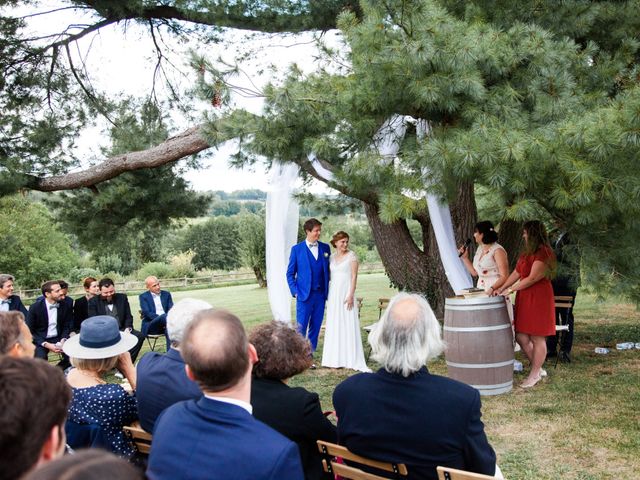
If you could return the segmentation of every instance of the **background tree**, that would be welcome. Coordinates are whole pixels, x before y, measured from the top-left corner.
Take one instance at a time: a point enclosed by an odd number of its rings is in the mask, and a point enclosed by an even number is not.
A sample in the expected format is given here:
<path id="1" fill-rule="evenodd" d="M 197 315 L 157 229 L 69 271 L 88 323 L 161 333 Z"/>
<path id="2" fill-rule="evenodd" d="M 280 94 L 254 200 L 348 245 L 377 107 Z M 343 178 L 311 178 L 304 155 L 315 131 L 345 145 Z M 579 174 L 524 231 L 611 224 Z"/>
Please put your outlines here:
<path id="1" fill-rule="evenodd" d="M 239 244 L 238 248 L 241 260 L 244 266 L 252 269 L 255 275 L 259 285 L 263 288 L 267 286 L 266 275 L 266 254 L 265 231 L 265 219 L 264 212 L 260 214 L 246 212 L 237 216 L 238 226 Z"/>
<path id="2" fill-rule="evenodd" d="M 196 270 L 206 269 L 217 270 L 231 270 L 242 266 L 238 249 L 239 239 L 238 226 L 234 219 L 225 217 L 213 217 L 201 223 L 188 226 L 182 239 L 178 241 L 178 248 L 182 251 L 190 250 L 195 254 L 192 261 Z"/>
<path id="3" fill-rule="evenodd" d="M 104 256 L 105 270 L 128 274 L 144 263 L 164 259 L 166 251 L 163 247 L 163 240 L 169 227 L 179 219 L 198 216 L 206 212 L 208 197 L 191 190 L 181 174 L 184 168 L 174 164 L 160 167 L 129 172 L 111 180 L 97 184 L 91 189 L 75 190 L 61 195 L 61 199 L 54 202 L 58 213 L 58 218 L 68 232 L 75 234 L 83 248 L 90 252 L 100 262 Z M 167 138 L 167 128 L 159 108 L 148 99 L 140 106 L 139 113 L 131 101 L 123 102 L 119 107 L 116 126 L 111 129 L 112 144 L 104 153 L 110 156 L 138 150 L 143 150 L 161 142 Z M 114 258 L 119 265 L 112 265 Z"/>
<path id="4" fill-rule="evenodd" d="M 283 86 L 265 89 L 268 105 L 261 119 L 243 112 L 189 130 L 144 153 L 107 159 L 101 166 L 77 174 L 45 176 L 52 163 L 38 170 L 9 156 L 4 177 L 13 182 L 46 191 L 90 185 L 124 171 L 174 161 L 238 135 L 244 140 L 242 160 L 252 161 L 251 154 L 264 153 L 273 162 L 297 162 L 308 175 L 321 177 L 306 158 L 313 150 L 337 177 L 330 184 L 345 194 L 363 201 L 381 255 L 393 279 L 400 287 L 430 292 L 435 300 L 447 293 L 439 289 L 443 278 L 422 196 L 425 185 L 450 201 L 458 238 L 468 237 L 475 218 L 475 187 L 481 187 L 501 207 L 494 213 L 514 257 L 521 219 L 536 217 L 563 225 L 577 242 L 591 276 L 637 297 L 638 265 L 627 254 L 637 234 L 636 211 L 638 140 L 638 1 L 485 2 L 373 0 L 341 14 L 339 24 L 346 41 L 331 69 L 306 77 L 294 69 Z M 46 66 L 63 82 L 73 70 L 55 55 L 77 38 L 114 23 L 134 19 L 148 22 L 150 33 L 163 21 L 177 32 L 187 24 L 212 24 L 276 31 L 332 25 L 332 21 L 317 21 L 320 4 L 327 4 L 330 16 L 344 7 L 346 2 L 266 2 L 257 6 L 251 2 L 218 2 L 201 13 L 191 2 L 168 3 L 166 9 L 144 2 L 129 2 L 116 8 L 113 2 L 73 4 L 95 10 L 96 20 L 73 36 L 67 31 L 58 41 L 43 46 L 23 37 L 16 19 L 9 19 L 4 31 L 10 87 L 5 98 L 11 98 L 20 82 L 12 83 L 16 65 L 29 64 L 31 91 L 48 92 Z M 409 115 L 430 122 L 429 138 L 419 143 L 411 127 L 403 142 L 399 159 L 384 162 L 371 148 L 376 130 L 393 114 Z M 405 219 L 414 217 L 422 227 L 423 249 L 412 240 Z M 212 68 L 215 84 L 202 85 L 207 101 L 224 75 Z M 4 151 L 11 151 L 11 136 L 7 136 Z M 51 152 L 59 150 L 62 142 L 52 142 Z M 95 94 L 91 105 L 101 106 Z M 32 112 L 17 112 L 26 119 Z"/>
<path id="5" fill-rule="evenodd" d="M 44 281 L 64 277 L 79 261 L 78 257 L 71 248 L 71 239 L 58 229 L 53 218 L 44 205 L 34 202 L 19 195 L 0 197 L 0 240 L 3 246 L 0 256 L 0 271 L 14 275 L 18 286 L 29 288 L 38 288 Z"/>

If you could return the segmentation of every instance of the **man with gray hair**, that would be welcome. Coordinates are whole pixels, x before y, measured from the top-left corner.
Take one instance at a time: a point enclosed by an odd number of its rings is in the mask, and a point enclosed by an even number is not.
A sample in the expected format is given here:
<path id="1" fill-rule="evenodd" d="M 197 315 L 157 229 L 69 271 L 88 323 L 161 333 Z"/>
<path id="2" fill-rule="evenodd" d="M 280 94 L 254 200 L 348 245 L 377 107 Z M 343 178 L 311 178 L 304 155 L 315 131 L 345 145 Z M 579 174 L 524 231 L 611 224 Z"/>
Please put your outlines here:
<path id="1" fill-rule="evenodd" d="M 383 366 L 377 373 L 360 373 L 349 378 L 337 386 L 332 398 L 338 419 L 338 442 L 354 452 L 378 460 L 406 464 L 409 472 L 408 479 L 438 479 L 436 467 L 440 465 L 494 476 L 496 465 L 496 456 L 486 437 L 481 417 L 481 403 L 478 391 L 469 386 L 448 378 L 431 374 L 424 365 L 444 351 L 440 326 L 426 300 L 421 295 L 401 293 L 392 298 L 387 309 L 369 337 L 373 358 Z"/>
<path id="2" fill-rule="evenodd" d="M 137 388 L 136 392 L 139 418 L 142 428 L 149 432 L 153 432 L 156 420 L 163 410 L 180 401 L 199 398 L 202 394 L 197 384 L 187 377 L 185 371 L 185 364 L 180 351 L 180 347 L 186 327 L 193 321 L 196 314 L 203 310 L 210 309 L 211 305 L 204 301 L 187 298 L 176 303 L 168 313 L 166 319 L 168 336 L 171 340 L 171 348 L 164 354 L 149 352 L 143 356 L 137 366 Z"/>
<path id="3" fill-rule="evenodd" d="M 33 358 L 35 353 L 35 347 L 32 335 L 22 313 L 18 311 L 11 311 L 7 312 L 0 312 L 0 355 L 6 355 L 18 358 L 22 357 Z"/>

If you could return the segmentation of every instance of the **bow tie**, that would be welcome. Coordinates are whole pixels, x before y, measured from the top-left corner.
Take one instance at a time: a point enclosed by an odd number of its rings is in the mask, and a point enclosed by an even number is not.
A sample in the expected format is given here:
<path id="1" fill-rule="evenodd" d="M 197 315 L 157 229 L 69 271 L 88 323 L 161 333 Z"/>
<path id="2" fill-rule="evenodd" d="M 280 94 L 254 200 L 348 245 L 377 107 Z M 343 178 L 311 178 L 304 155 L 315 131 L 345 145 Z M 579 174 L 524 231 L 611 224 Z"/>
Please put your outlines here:
<path id="1" fill-rule="evenodd" d="M 10 300 L 6 299 L 7 300 L 2 300 L 1 299 L 0 304 L 10 304 Z"/>
<path id="2" fill-rule="evenodd" d="M 57 302 L 56 304 L 50 305 L 49 306 L 49 310 L 55 309 L 59 308 L 59 304 Z"/>
<path id="3" fill-rule="evenodd" d="M 316 242 L 312 243 L 308 243 L 308 246 L 311 247 L 317 247 L 318 245 L 318 243 Z"/>

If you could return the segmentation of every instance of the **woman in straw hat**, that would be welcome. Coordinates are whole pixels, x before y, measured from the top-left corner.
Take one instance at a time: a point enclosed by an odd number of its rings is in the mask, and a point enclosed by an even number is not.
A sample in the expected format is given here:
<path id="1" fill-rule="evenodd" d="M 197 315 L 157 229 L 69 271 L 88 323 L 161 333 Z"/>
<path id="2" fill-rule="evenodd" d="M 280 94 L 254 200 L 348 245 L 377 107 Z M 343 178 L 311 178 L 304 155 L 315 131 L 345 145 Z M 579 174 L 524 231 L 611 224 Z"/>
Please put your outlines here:
<path id="1" fill-rule="evenodd" d="M 116 368 L 124 375 L 134 390 L 136 385 L 136 373 L 128 351 L 137 343 L 137 338 L 128 332 L 120 332 L 117 321 L 113 316 L 95 316 L 87 319 L 81 325 L 80 334 L 72 337 L 64 343 L 63 350 L 70 358 L 73 367 L 67 375 L 67 380 L 73 391 L 73 398 L 69 410 L 68 423 L 98 427 L 106 447 L 118 455 L 129 458 L 135 451 L 123 432 L 122 427 L 138 419 L 136 397 L 127 393 L 121 385 L 107 383 L 104 378 L 105 374 Z"/>

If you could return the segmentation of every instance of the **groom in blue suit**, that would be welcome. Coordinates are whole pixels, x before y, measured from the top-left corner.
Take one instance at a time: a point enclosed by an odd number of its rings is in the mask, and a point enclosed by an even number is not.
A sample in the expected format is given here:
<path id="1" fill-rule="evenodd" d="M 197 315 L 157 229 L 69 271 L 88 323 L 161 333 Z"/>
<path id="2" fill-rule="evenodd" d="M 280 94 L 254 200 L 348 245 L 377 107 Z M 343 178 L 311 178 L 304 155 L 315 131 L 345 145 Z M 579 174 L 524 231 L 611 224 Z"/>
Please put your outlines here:
<path id="1" fill-rule="evenodd" d="M 296 316 L 299 332 L 304 336 L 308 337 L 314 352 L 317 346 L 318 338 L 324 314 L 325 304 L 328 296 L 329 274 L 329 265 L 330 249 L 329 245 L 318 241 L 320 236 L 322 223 L 315 218 L 311 218 L 304 223 L 304 228 L 306 235 L 306 239 L 292 247 L 287 272 L 287 280 L 291 293 L 296 299 Z"/>

